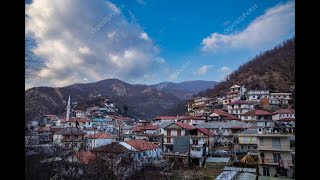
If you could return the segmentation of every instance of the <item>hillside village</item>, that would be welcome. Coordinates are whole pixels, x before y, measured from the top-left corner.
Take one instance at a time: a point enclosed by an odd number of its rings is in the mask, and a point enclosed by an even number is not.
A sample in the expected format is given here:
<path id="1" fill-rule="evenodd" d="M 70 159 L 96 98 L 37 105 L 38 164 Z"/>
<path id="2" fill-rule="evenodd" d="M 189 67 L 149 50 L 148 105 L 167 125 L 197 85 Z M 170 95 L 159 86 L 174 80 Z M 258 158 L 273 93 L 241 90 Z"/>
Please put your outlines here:
<path id="1" fill-rule="evenodd" d="M 41 166 L 43 171 L 41 176 L 53 179 L 78 178 L 98 179 L 99 176 L 108 179 L 127 179 L 143 175 L 150 179 L 170 178 L 171 177 L 229 179 L 265 179 L 269 177 L 295 179 L 295 109 L 291 106 L 292 98 L 292 92 L 271 92 L 266 89 L 248 89 L 244 86 L 234 84 L 223 97 L 194 97 L 187 102 L 187 113 L 173 116 L 169 116 L 165 114 L 149 119 L 136 119 L 123 116 L 117 113 L 116 102 L 111 102 L 107 100 L 99 106 L 88 107 L 85 111 L 71 109 L 73 93 L 69 96 L 65 115 L 61 116 L 51 114 L 37 120 L 28 122 L 25 136 L 26 160 L 35 166 Z M 28 170 L 30 174 L 42 172 L 34 172 L 31 164 Z"/>

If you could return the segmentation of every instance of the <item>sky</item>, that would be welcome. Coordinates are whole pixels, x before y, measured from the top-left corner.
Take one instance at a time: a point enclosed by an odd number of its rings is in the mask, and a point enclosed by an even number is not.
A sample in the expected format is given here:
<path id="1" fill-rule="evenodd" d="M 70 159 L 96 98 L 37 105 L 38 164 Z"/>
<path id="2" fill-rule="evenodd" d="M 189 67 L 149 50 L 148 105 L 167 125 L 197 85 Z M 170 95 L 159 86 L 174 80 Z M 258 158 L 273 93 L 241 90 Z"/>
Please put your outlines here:
<path id="1" fill-rule="evenodd" d="M 37 43 L 32 50 L 37 57 L 42 63 L 42 67 L 37 73 L 37 78 L 26 79 L 26 88 L 37 86 L 64 86 L 76 83 L 89 83 L 111 78 L 116 78 L 132 84 L 156 84 L 164 81 L 177 82 L 196 80 L 222 81 L 231 72 L 260 53 L 273 47 L 295 35 L 295 2 L 291 0 L 245 0 L 241 1 L 233 0 L 220 1 L 216 0 L 204 0 L 198 1 L 192 0 L 178 1 L 160 0 L 114 0 L 110 1 L 102 0 L 34 0 L 25 2 L 25 35 Z"/>

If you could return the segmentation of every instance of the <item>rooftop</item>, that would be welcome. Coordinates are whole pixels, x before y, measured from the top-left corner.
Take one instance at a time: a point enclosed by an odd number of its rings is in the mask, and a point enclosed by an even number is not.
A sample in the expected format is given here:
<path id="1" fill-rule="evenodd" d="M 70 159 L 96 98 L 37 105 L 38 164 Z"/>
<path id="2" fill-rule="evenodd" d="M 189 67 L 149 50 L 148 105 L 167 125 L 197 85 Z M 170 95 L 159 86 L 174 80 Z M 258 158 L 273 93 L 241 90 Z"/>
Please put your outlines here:
<path id="1" fill-rule="evenodd" d="M 252 110 L 243 114 L 243 115 L 248 116 L 262 116 L 267 115 L 271 115 L 273 114 L 267 111 L 255 109 L 253 110 Z"/>
<path id="2" fill-rule="evenodd" d="M 156 148 L 158 146 L 154 144 L 155 143 L 144 141 L 146 140 L 138 140 L 136 139 L 134 140 L 125 141 L 125 143 L 126 143 L 133 147 L 137 150 L 140 151 L 151 150 Z"/>

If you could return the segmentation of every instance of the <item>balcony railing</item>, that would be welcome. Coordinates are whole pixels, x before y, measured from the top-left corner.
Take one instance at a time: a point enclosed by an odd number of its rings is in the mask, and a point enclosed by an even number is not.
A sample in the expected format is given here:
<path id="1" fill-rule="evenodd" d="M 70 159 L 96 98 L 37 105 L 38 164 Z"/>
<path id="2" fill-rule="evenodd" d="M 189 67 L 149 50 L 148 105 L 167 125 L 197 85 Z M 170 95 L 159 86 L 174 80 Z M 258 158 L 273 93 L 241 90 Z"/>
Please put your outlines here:
<path id="1" fill-rule="evenodd" d="M 278 165 L 283 167 L 285 164 L 286 162 L 288 166 L 293 166 L 293 164 L 292 160 L 288 160 L 274 159 L 265 159 L 267 158 L 261 159 L 259 157 L 259 164 L 267 164 L 274 165 Z"/>
<path id="2" fill-rule="evenodd" d="M 287 151 L 291 151 L 290 149 L 290 145 L 258 145 L 257 151 L 258 150 L 274 150 Z"/>

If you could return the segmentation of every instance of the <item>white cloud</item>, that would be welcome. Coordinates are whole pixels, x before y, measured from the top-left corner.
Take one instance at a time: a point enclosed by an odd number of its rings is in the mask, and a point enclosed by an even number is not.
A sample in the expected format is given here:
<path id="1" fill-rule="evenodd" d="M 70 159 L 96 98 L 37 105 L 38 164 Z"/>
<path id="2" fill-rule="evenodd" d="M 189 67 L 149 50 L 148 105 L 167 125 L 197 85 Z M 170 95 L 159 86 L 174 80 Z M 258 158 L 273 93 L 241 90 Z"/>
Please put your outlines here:
<path id="1" fill-rule="evenodd" d="M 198 70 L 197 68 L 197 71 L 192 74 L 201 75 L 205 75 L 208 71 L 210 69 L 214 66 L 211 65 L 205 65 L 201 66 Z"/>
<path id="2" fill-rule="evenodd" d="M 87 78 L 83 78 L 84 81 L 88 81 L 88 79 Z"/>
<path id="3" fill-rule="evenodd" d="M 295 22 L 295 3 L 296 2 L 292 1 L 285 4 L 280 4 L 273 7 L 269 9 L 262 15 L 258 17 L 253 21 L 242 31 L 237 33 L 226 35 L 215 32 L 210 35 L 202 40 L 202 51 L 207 52 L 215 52 L 220 49 L 229 48 L 245 48 L 252 49 L 264 47 L 267 45 L 274 45 L 284 40 L 289 35 L 294 34 Z"/>
<path id="4" fill-rule="evenodd" d="M 88 0 L 35 0 L 30 4 L 26 4 L 26 35 L 34 38 L 38 44 L 33 52 L 44 60 L 45 67 L 38 74 L 42 80 L 33 85 L 53 84 L 55 86 L 63 86 L 75 83 L 80 83 L 96 81 L 108 78 L 118 78 L 130 82 L 141 80 L 149 74 L 159 73 L 153 68 L 162 69 L 158 66 L 165 64 L 159 61 L 159 49 L 150 39 L 140 26 L 134 22 L 128 22 L 123 13 L 116 14 L 97 31 L 93 35 L 91 30 L 117 8 L 115 4 L 104 0 L 86 1 Z M 125 5 L 122 11 L 126 10 Z"/>
<path id="5" fill-rule="evenodd" d="M 219 69 L 218 70 L 218 71 L 223 73 L 228 74 L 232 72 L 231 68 L 227 67 L 228 66 L 224 66 Z"/>
<path id="6" fill-rule="evenodd" d="M 143 32 L 144 33 L 141 33 L 139 37 L 142 39 L 145 39 L 143 40 L 149 41 L 150 39 L 147 33 Z"/>

